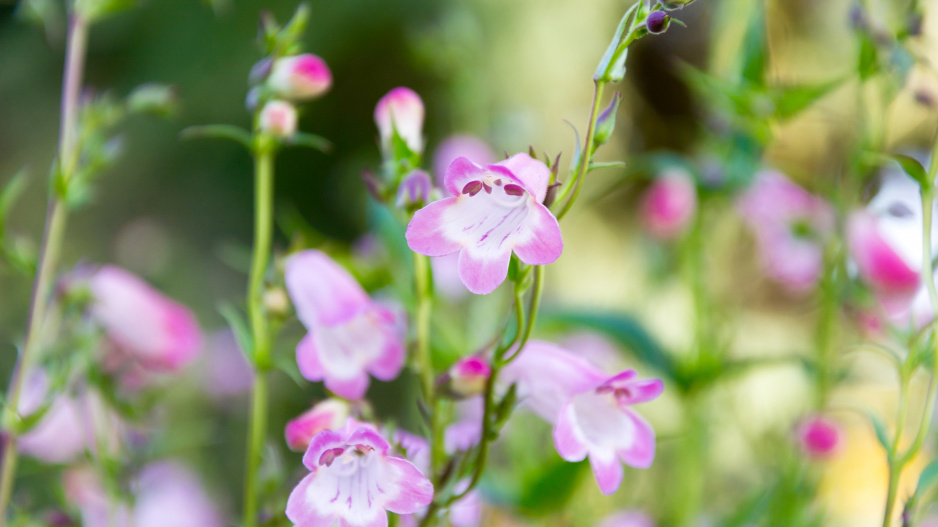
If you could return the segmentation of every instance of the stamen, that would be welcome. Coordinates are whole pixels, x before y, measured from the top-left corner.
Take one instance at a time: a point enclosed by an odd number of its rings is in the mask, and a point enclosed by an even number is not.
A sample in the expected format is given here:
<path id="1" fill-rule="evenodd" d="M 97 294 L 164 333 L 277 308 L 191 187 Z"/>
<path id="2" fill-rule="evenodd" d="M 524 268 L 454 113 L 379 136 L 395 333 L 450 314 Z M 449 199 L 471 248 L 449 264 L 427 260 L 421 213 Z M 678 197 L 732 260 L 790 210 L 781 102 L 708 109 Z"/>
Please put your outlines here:
<path id="1" fill-rule="evenodd" d="M 525 191 L 521 186 L 513 184 L 508 184 L 504 186 L 504 190 L 506 194 L 514 196 L 519 196 L 523 195 Z"/>
<path id="2" fill-rule="evenodd" d="M 336 457 L 341 456 L 344 452 L 344 448 L 335 448 L 324 451 L 319 460 L 319 464 L 320 466 L 324 465 L 328 467 L 332 464 Z"/>
<path id="3" fill-rule="evenodd" d="M 498 186 L 502 186 L 502 180 L 500 179 L 496 179 L 494 182 L 495 185 Z"/>
<path id="4" fill-rule="evenodd" d="M 492 187 L 485 183 L 483 183 L 483 187 L 486 192 L 486 193 L 491 194 L 492 190 Z"/>
<path id="5" fill-rule="evenodd" d="M 470 197 L 475 195 L 482 190 L 483 184 L 481 181 L 476 180 L 466 184 L 462 190 L 462 194 L 469 194 Z"/>

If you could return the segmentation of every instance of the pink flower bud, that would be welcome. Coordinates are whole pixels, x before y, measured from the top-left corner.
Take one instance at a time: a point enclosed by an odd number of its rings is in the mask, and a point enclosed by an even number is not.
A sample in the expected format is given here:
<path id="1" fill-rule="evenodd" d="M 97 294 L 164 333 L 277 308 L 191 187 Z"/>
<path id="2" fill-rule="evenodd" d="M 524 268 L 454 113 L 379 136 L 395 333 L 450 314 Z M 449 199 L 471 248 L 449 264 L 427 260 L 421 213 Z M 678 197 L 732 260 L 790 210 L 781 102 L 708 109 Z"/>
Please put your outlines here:
<path id="1" fill-rule="evenodd" d="M 909 302 L 919 287 L 920 281 L 918 266 L 919 262 L 912 262 L 910 257 L 904 255 L 891 244 L 881 231 L 877 217 L 865 211 L 856 211 L 849 217 L 848 230 L 848 241 L 851 254 L 855 261 L 860 275 L 878 294 L 892 300 Z"/>
<path id="2" fill-rule="evenodd" d="M 405 141 L 410 150 L 416 153 L 422 153 L 424 145 L 422 134 L 422 129 L 425 111 L 421 98 L 411 89 L 404 87 L 399 87 L 392 90 L 379 100 L 375 109 L 374 118 L 380 134 L 381 142 L 386 151 L 390 151 L 394 130 Z"/>
<path id="3" fill-rule="evenodd" d="M 279 59 L 275 62 L 267 81 L 268 85 L 278 96 L 293 100 L 306 100 L 316 98 L 322 95 L 330 89 L 332 82 L 332 74 L 324 60 L 314 54 L 303 54 L 295 56 Z"/>
<path id="4" fill-rule="evenodd" d="M 641 211 L 643 223 L 650 234 L 656 238 L 663 240 L 667 240 L 675 238 L 682 234 L 690 224 L 695 214 L 697 206 L 697 191 L 693 180 L 686 172 L 679 170 L 672 170 L 664 173 L 648 188 L 642 200 Z"/>
<path id="5" fill-rule="evenodd" d="M 310 409 L 287 423 L 285 430 L 285 435 L 287 443 L 290 449 L 296 451 L 305 451 L 312 438 L 324 430 L 337 430 L 343 426 L 350 414 L 351 408 L 347 402 L 339 399 L 327 399 L 317 404 Z"/>
<path id="6" fill-rule="evenodd" d="M 429 175 L 425 172 L 421 170 L 414 170 L 405 176 L 398 189 L 396 204 L 397 208 L 406 208 L 412 206 L 419 208 L 431 201 L 430 196 L 432 188 L 432 182 Z"/>
<path id="7" fill-rule="evenodd" d="M 484 392 L 486 383 L 491 371 L 489 364 L 483 358 L 476 356 L 471 356 L 460 359 L 448 370 L 449 382 L 449 388 L 455 394 L 464 397 L 468 397 L 480 394 Z"/>
<path id="8" fill-rule="evenodd" d="M 802 449 L 808 456 L 817 459 L 828 458 L 839 449 L 843 441 L 843 434 L 838 424 L 827 417 L 816 415 L 804 420 L 800 425 L 797 432 L 799 442 Z"/>
<path id="9" fill-rule="evenodd" d="M 289 103 L 278 100 L 273 100 L 265 104 L 259 116 L 259 126 L 261 130 L 276 137 L 283 138 L 292 136 L 297 131 L 297 113 L 295 108 Z"/>

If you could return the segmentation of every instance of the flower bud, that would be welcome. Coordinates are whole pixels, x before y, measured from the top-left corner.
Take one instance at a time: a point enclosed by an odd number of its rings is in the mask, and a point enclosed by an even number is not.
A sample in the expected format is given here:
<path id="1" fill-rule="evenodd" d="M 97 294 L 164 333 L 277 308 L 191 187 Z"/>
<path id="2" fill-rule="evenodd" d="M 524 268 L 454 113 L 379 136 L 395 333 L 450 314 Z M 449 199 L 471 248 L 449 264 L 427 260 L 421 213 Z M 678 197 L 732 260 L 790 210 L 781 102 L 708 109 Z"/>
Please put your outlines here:
<path id="1" fill-rule="evenodd" d="M 284 98 L 292 100 L 306 100 L 316 98 L 328 91 L 332 83 L 332 74 L 324 60 L 314 54 L 304 54 L 275 60 L 267 81 L 268 85 L 275 94 Z"/>
<path id="2" fill-rule="evenodd" d="M 597 119 L 593 143 L 597 147 L 606 143 L 613 133 L 616 125 L 616 115 L 621 99 L 621 94 L 616 92 L 608 107 L 599 115 Z"/>
<path id="3" fill-rule="evenodd" d="M 393 140 L 395 132 L 406 144 L 411 151 L 417 153 L 422 153 L 424 146 L 422 132 L 425 111 L 421 98 L 411 89 L 403 87 L 393 89 L 380 99 L 375 108 L 374 118 L 378 128 L 383 148 L 390 153 L 393 149 Z"/>
<path id="4" fill-rule="evenodd" d="M 397 208 L 403 208 L 412 207 L 419 208 L 430 201 L 430 195 L 432 187 L 432 183 L 429 175 L 425 172 L 421 170 L 414 170 L 405 176 L 398 188 L 396 204 Z"/>
<path id="5" fill-rule="evenodd" d="M 259 126 L 261 130 L 276 137 L 283 138 L 289 137 L 296 133 L 297 125 L 297 113 L 295 108 L 290 104 L 285 101 L 274 100 L 267 103 L 261 111 L 259 118 Z"/>
<path id="6" fill-rule="evenodd" d="M 670 22 L 670 17 L 663 11 L 652 11 L 647 17 L 645 21 L 645 26 L 650 33 L 655 34 L 659 34 L 666 31 Z"/>
<path id="7" fill-rule="evenodd" d="M 351 412 L 351 406 L 345 401 L 338 399 L 326 399 L 294 419 L 288 422 L 285 429 L 285 438 L 290 449 L 296 451 L 305 451 L 313 437 L 325 430 L 337 430 L 345 423 Z"/>
<path id="8" fill-rule="evenodd" d="M 816 415 L 808 418 L 802 422 L 797 431 L 798 440 L 803 451 L 810 457 L 817 459 L 828 458 L 839 449 L 843 441 L 843 433 L 837 423 L 827 417 Z"/>
<path id="9" fill-rule="evenodd" d="M 283 317 L 288 314 L 290 307 L 290 302 L 286 291 L 281 287 L 277 287 L 264 292 L 262 300 L 265 308 L 269 313 L 276 316 Z"/>
<path id="10" fill-rule="evenodd" d="M 127 102 L 127 107 L 131 112 L 144 113 L 151 113 L 161 115 L 166 115 L 170 114 L 175 110 L 177 99 L 175 89 L 171 86 L 151 83 L 141 85 L 134 89 L 129 96 Z"/>
<path id="11" fill-rule="evenodd" d="M 642 200 L 641 211 L 642 221 L 649 234 L 661 240 L 667 240 L 675 238 L 684 232 L 691 222 L 695 214 L 697 206 L 697 192 L 695 184 L 690 175 L 682 170 L 672 170 L 666 172 L 649 187 Z"/>
<path id="12" fill-rule="evenodd" d="M 460 359 L 452 366 L 447 373 L 449 390 L 454 394 L 461 397 L 469 397 L 480 394 L 484 392 L 486 383 L 491 372 L 491 369 L 487 361 L 480 357 L 476 356 L 471 356 Z"/>

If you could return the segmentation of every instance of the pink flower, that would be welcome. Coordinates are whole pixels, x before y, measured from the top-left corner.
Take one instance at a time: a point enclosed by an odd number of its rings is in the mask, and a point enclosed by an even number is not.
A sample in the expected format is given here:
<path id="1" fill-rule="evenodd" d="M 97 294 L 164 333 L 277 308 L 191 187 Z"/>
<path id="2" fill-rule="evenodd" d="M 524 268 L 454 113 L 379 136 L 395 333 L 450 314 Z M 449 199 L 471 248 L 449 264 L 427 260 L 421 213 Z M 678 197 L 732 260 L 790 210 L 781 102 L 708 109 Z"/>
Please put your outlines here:
<path id="1" fill-rule="evenodd" d="M 290 494 L 286 509 L 286 515 L 294 525 L 304 527 L 327 526 L 337 521 L 339 525 L 351 527 L 381 527 L 387 525 L 387 511 L 399 514 L 412 514 L 427 506 L 432 501 L 434 490 L 431 482 L 408 460 L 389 455 L 390 444 L 373 428 L 350 419 L 340 431 L 321 431 L 311 442 L 302 462 L 311 471 Z"/>
<path id="2" fill-rule="evenodd" d="M 642 199 L 641 215 L 645 228 L 653 237 L 663 240 L 673 239 L 684 233 L 695 216 L 697 205 L 697 191 L 695 183 L 689 174 L 682 170 L 669 170 L 660 175 L 646 191 Z"/>
<path id="3" fill-rule="evenodd" d="M 410 248 L 417 253 L 437 257 L 459 252 L 459 277 L 470 291 L 477 294 L 489 294 L 506 279 L 512 250 L 525 264 L 542 265 L 554 262 L 562 253 L 563 244 L 558 221 L 543 204 L 550 173 L 546 165 L 522 153 L 494 165 L 480 166 L 464 158 L 457 158 L 446 171 L 445 188 L 452 196 L 432 203 L 417 212 L 407 228 L 406 237 Z"/>
<path id="4" fill-rule="evenodd" d="M 404 140 L 410 150 L 416 153 L 422 153 L 424 146 L 422 132 L 425 110 L 421 98 L 411 89 L 404 87 L 399 87 L 393 89 L 380 99 L 375 108 L 374 117 L 380 135 L 381 143 L 386 152 L 391 152 L 392 142 L 395 130 L 400 138 Z"/>
<path id="5" fill-rule="evenodd" d="M 599 525 L 599 527 L 655 527 L 655 524 L 651 517 L 645 513 L 640 511 L 622 511 L 606 517 Z"/>
<path id="6" fill-rule="evenodd" d="M 314 54 L 303 54 L 295 56 L 278 59 L 274 64 L 267 82 L 272 91 L 279 96 L 292 100 L 306 100 L 318 97 L 328 91 L 332 83 L 332 74 L 324 60 Z"/>
<path id="7" fill-rule="evenodd" d="M 261 130 L 276 137 L 282 138 L 286 138 L 295 134 L 297 129 L 297 113 L 295 108 L 288 102 L 277 100 L 273 100 L 266 103 L 259 115 L 259 126 Z"/>
<path id="8" fill-rule="evenodd" d="M 86 452 L 95 452 L 102 446 L 109 452 L 114 452 L 120 447 L 120 436 L 125 426 L 116 414 L 108 409 L 98 393 L 87 389 L 80 389 L 75 396 L 69 393 L 57 394 L 49 402 L 50 379 L 44 370 L 36 369 L 27 375 L 18 407 L 20 415 L 29 416 L 49 405 L 35 426 L 18 438 L 17 450 L 49 464 L 63 464 L 76 460 Z"/>
<path id="9" fill-rule="evenodd" d="M 223 399 L 240 395 L 249 392 L 253 383 L 254 373 L 233 332 L 229 328 L 215 332 L 209 339 L 204 358 L 205 377 L 207 381 L 202 385 L 207 393 L 216 399 Z"/>
<path id="10" fill-rule="evenodd" d="M 133 523 L 133 516 L 130 506 L 126 503 L 112 500 L 94 469 L 88 466 L 69 469 L 63 475 L 63 484 L 66 500 L 79 509 L 82 527 L 131 527 Z"/>
<path id="11" fill-rule="evenodd" d="M 307 411 L 287 423 L 285 430 L 286 441 L 290 449 L 296 451 L 305 451 L 313 437 L 323 430 L 336 430 L 344 425 L 351 412 L 350 404 L 340 399 L 327 399 L 317 404 Z"/>
<path id="12" fill-rule="evenodd" d="M 406 208 L 410 206 L 422 206 L 430 201 L 430 197 L 433 186 L 429 175 L 425 172 L 421 170 L 414 170 L 405 176 L 398 188 L 396 203 L 397 208 Z"/>
<path id="13" fill-rule="evenodd" d="M 444 430 L 444 450 L 451 455 L 458 451 L 467 451 L 480 442 L 482 435 L 482 423 L 484 411 L 484 397 L 480 395 L 455 402 L 456 420 Z"/>
<path id="14" fill-rule="evenodd" d="M 177 371 L 194 359 L 201 346 L 201 333 L 197 322 L 190 311 L 183 306 L 168 299 L 139 278 L 116 266 L 104 266 L 91 277 L 89 284 L 94 300 L 91 309 L 92 316 L 105 328 L 108 337 L 119 350 L 149 369 L 160 371 Z"/>
<path id="15" fill-rule="evenodd" d="M 455 394 L 461 397 L 468 397 L 481 394 L 485 389 L 486 383 L 491 372 L 491 368 L 488 362 L 480 356 L 469 356 L 458 360 L 448 371 L 449 389 Z"/>
<path id="16" fill-rule="evenodd" d="M 804 420 L 798 427 L 797 434 L 802 450 L 812 458 L 819 459 L 830 457 L 843 445 L 843 433 L 839 425 L 832 420 L 823 416 L 815 415 Z"/>
<path id="17" fill-rule="evenodd" d="M 298 345 L 296 355 L 301 374 L 310 381 L 324 381 L 327 388 L 343 398 L 360 399 L 369 387 L 369 374 L 380 380 L 389 381 L 397 377 L 404 363 L 405 351 L 404 337 L 405 329 L 393 311 L 372 300 L 351 275 L 322 252 L 315 250 L 308 250 L 293 255 L 287 260 L 285 275 L 286 286 L 300 319 L 309 332 Z"/>
<path id="18" fill-rule="evenodd" d="M 638 468 L 650 467 L 655 455 L 655 433 L 651 426 L 629 407 L 656 399 L 663 392 L 663 383 L 658 379 L 638 379 L 635 371 L 627 370 L 609 378 L 591 364 L 561 348 L 545 342 L 531 341 L 521 352 L 517 358 L 505 368 L 502 383 L 517 383 L 519 396 L 523 403 L 554 426 L 553 434 L 555 446 L 562 458 L 569 461 L 580 461 L 588 457 L 599 487 L 605 495 L 617 491 L 623 477 L 622 463 Z"/>
<path id="19" fill-rule="evenodd" d="M 834 212 L 828 203 L 804 190 L 777 171 L 766 170 L 757 174 L 754 183 L 738 200 L 738 209 L 755 234 L 763 266 L 767 275 L 797 294 L 805 293 L 813 289 L 823 272 L 824 258 L 823 241 L 831 235 L 835 221 Z"/>
<path id="20" fill-rule="evenodd" d="M 449 137 L 437 146 L 433 156 L 433 174 L 440 186 L 444 185 L 444 175 L 447 169 L 457 158 L 464 157 L 479 165 L 486 165 L 496 162 L 496 156 L 486 142 L 477 137 L 470 135 L 455 135 Z"/>
<path id="21" fill-rule="evenodd" d="M 199 479 L 189 468 L 175 462 L 161 461 L 146 466 L 139 474 L 137 481 L 136 498 L 133 508 L 134 527 L 222 527 L 226 524 L 220 511 L 203 487 Z"/>

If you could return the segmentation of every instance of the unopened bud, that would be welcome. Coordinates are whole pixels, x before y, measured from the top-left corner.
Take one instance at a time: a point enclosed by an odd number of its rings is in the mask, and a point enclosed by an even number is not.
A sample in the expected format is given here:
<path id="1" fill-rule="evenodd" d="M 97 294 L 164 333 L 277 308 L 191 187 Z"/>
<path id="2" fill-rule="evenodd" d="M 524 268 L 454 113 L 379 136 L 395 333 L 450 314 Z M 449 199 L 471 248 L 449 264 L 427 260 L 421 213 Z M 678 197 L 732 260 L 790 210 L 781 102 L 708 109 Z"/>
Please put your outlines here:
<path id="1" fill-rule="evenodd" d="M 339 428 L 345 423 L 351 412 L 351 404 L 339 399 L 326 399 L 287 423 L 285 430 L 285 438 L 290 449 L 296 451 L 305 451 L 313 437 L 324 430 L 335 430 Z"/>
<path id="2" fill-rule="evenodd" d="M 653 11 L 646 17 L 645 25 L 650 34 L 659 34 L 665 32 L 669 26 L 670 18 L 664 11 Z"/>
<path id="3" fill-rule="evenodd" d="M 666 173 L 653 182 L 644 195 L 641 206 L 642 222 L 647 231 L 654 237 L 661 240 L 668 240 L 678 237 L 687 229 L 695 215 L 697 206 L 697 191 L 696 186 L 691 176 L 682 170 L 673 170 Z"/>
<path id="4" fill-rule="evenodd" d="M 478 356 L 470 356 L 459 360 L 449 369 L 446 375 L 448 378 L 448 387 L 450 392 L 459 397 L 469 397 L 483 393 L 485 389 L 488 378 L 491 373 L 491 368 L 487 361 Z"/>
<path id="5" fill-rule="evenodd" d="M 284 316 L 288 313 L 290 306 L 289 298 L 286 292 L 283 288 L 277 287 L 264 292 L 262 299 L 263 304 L 266 310 L 273 315 Z"/>
<path id="6" fill-rule="evenodd" d="M 386 151 L 391 151 L 393 138 L 395 133 L 403 140 L 411 151 L 417 153 L 422 153 L 424 145 L 422 134 L 422 130 L 425 112 L 423 102 L 417 93 L 407 87 L 399 87 L 393 89 L 380 99 L 375 108 L 374 118 L 380 135 L 382 145 Z"/>
<path id="7" fill-rule="evenodd" d="M 597 119 L 593 143 L 597 147 L 606 143 L 613 133 L 616 125 L 616 116 L 619 105 L 621 101 L 621 94 L 616 92 L 608 107 L 601 113 Z"/>
<path id="8" fill-rule="evenodd" d="M 127 102 L 128 109 L 132 112 L 143 113 L 151 113 L 163 115 L 171 114 L 175 110 L 177 99 L 175 90 L 172 86 L 157 84 L 144 84 L 134 89 L 128 97 Z"/>
<path id="9" fill-rule="evenodd" d="M 279 138 L 284 138 L 292 136 L 297 131 L 297 113 L 295 108 L 291 104 L 284 101 L 274 100 L 267 103 L 261 111 L 259 118 L 259 126 L 261 130 Z"/>
<path id="10" fill-rule="evenodd" d="M 325 61 L 321 58 L 312 54 L 303 54 L 295 56 L 279 59 L 274 62 L 267 83 L 273 92 L 279 96 L 292 100 L 307 100 L 321 96 L 330 89 L 332 82 L 332 74 Z"/>
<path id="11" fill-rule="evenodd" d="M 843 441 L 843 432 L 837 423 L 825 416 L 812 416 L 802 422 L 797 432 L 799 442 L 802 449 L 808 456 L 817 459 L 829 458 L 839 449 Z"/>
<path id="12" fill-rule="evenodd" d="M 396 204 L 397 208 L 408 208 L 412 207 L 419 208 L 430 201 L 430 195 L 432 188 L 432 182 L 430 176 L 425 172 L 421 170 L 414 170 L 405 176 L 398 188 Z"/>

